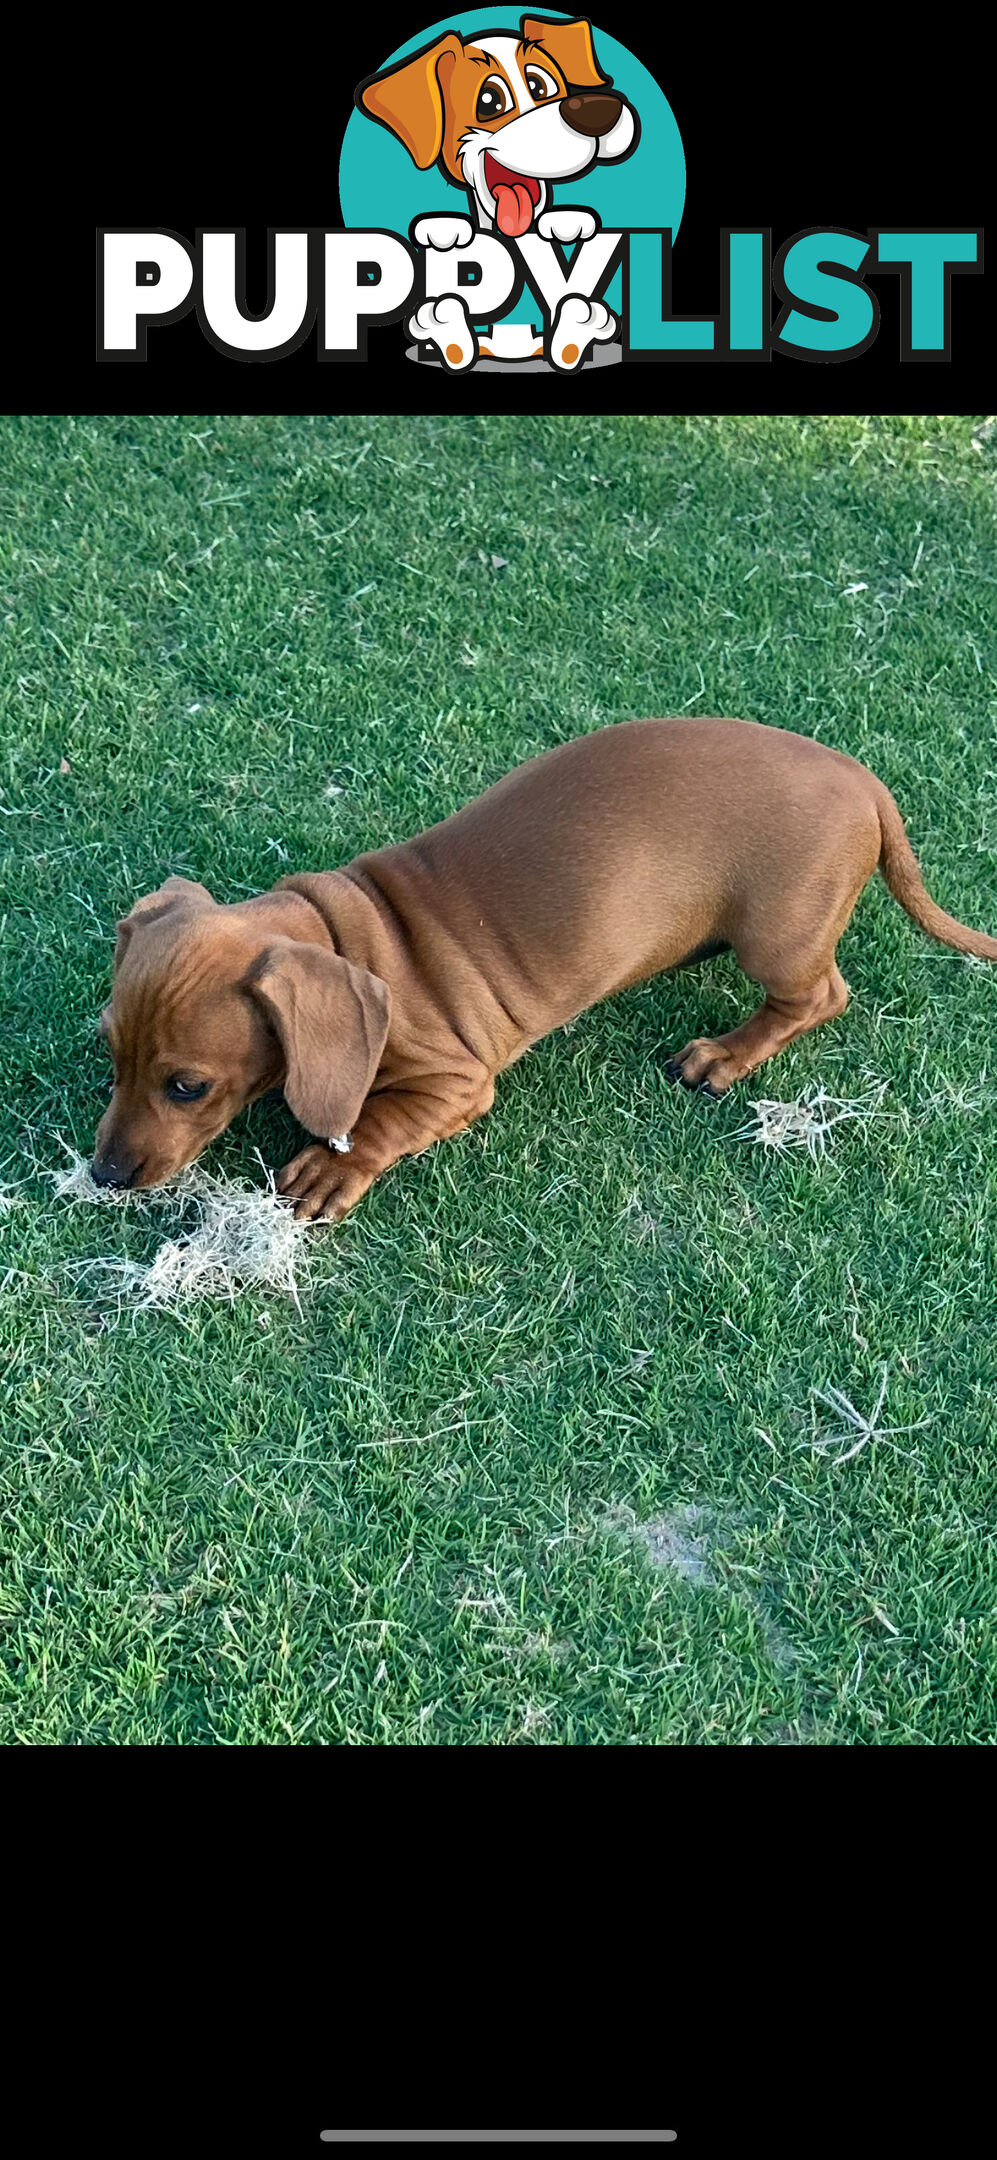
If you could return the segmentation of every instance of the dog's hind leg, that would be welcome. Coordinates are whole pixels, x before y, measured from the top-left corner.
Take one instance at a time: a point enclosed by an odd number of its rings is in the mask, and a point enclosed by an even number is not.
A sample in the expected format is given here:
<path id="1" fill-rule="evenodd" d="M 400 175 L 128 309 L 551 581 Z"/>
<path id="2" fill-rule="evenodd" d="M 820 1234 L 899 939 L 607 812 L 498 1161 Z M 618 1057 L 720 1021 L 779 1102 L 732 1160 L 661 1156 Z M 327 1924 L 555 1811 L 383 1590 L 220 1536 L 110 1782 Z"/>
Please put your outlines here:
<path id="1" fill-rule="evenodd" d="M 816 980 L 798 988 L 766 985 L 764 1002 L 746 1022 L 716 1038 L 696 1038 L 666 1064 L 667 1073 L 689 1088 L 698 1088 L 717 1097 L 796 1038 L 845 1012 L 849 992 L 839 970 L 832 950 Z"/>
<path id="2" fill-rule="evenodd" d="M 796 1038 L 845 1012 L 849 991 L 837 965 L 835 948 L 874 865 L 870 843 L 844 852 L 846 857 L 813 865 L 802 888 L 767 894 L 745 910 L 740 922 L 731 927 L 730 942 L 743 971 L 763 988 L 764 1002 L 746 1022 L 716 1038 L 695 1038 L 665 1067 L 671 1077 L 715 1096 L 746 1076 Z"/>

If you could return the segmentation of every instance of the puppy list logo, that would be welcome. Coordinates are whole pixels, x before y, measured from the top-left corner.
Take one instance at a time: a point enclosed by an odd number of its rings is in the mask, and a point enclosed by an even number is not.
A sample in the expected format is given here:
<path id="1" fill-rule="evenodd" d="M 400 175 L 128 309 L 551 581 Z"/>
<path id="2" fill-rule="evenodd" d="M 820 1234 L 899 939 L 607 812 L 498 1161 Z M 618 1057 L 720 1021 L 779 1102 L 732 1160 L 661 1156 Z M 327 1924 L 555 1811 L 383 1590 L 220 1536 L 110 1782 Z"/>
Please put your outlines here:
<path id="1" fill-rule="evenodd" d="M 412 39 L 358 85 L 338 171 L 343 226 L 270 231 L 266 311 L 247 311 L 245 231 L 198 228 L 193 249 L 173 231 L 101 228 L 98 234 L 98 358 L 142 361 L 150 325 L 175 323 L 193 307 L 207 341 L 239 360 L 281 359 L 315 333 L 320 360 L 363 361 L 370 326 L 401 323 L 407 359 L 455 373 L 522 368 L 565 374 L 622 361 L 768 360 L 775 351 L 805 360 L 843 360 L 866 352 L 880 330 L 880 302 L 865 278 L 887 272 L 900 279 L 900 359 L 950 359 L 953 273 L 982 270 L 982 232 L 977 228 L 803 228 L 773 254 L 770 228 L 732 224 L 720 232 L 720 312 L 714 317 L 683 317 L 672 312 L 672 253 L 685 203 L 685 160 L 677 123 L 662 88 L 628 49 L 584 18 L 521 15 L 511 8 L 457 15 Z"/>

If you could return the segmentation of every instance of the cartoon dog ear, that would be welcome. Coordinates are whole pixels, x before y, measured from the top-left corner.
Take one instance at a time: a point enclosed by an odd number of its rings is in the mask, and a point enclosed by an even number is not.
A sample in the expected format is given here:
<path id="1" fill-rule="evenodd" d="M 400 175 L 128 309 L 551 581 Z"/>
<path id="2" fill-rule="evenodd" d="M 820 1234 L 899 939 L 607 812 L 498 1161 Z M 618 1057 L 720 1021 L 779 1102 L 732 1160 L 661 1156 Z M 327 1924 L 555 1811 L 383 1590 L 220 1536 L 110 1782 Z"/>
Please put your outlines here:
<path id="1" fill-rule="evenodd" d="M 439 158 L 444 134 L 445 95 L 453 65 L 464 49 L 459 34 L 451 30 L 429 47 L 365 82 L 357 91 L 356 100 L 361 109 L 398 136 L 419 170 L 427 170 Z"/>
<path id="2" fill-rule="evenodd" d="M 379 978 L 329 950 L 284 937 L 273 940 L 254 963 L 245 986 L 260 1006 L 281 1045 L 286 1063 L 284 1094 L 291 1110 L 308 1132 L 327 1139 L 350 1132 L 377 1071 L 388 1030 L 391 1003 L 388 986 Z"/>
<path id="3" fill-rule="evenodd" d="M 203 885 L 182 876 L 171 876 L 155 892 L 138 899 L 127 917 L 121 919 L 116 926 L 117 935 L 114 960 L 115 967 L 119 964 L 135 928 L 158 919 L 177 904 L 186 903 L 199 910 L 205 907 L 214 908 L 217 904 Z"/>
<path id="4" fill-rule="evenodd" d="M 521 34 L 524 41 L 538 43 L 553 59 L 569 86 L 581 89 L 598 87 L 612 80 L 600 70 L 595 57 L 590 23 L 585 19 L 560 22 L 526 16 L 521 19 Z"/>

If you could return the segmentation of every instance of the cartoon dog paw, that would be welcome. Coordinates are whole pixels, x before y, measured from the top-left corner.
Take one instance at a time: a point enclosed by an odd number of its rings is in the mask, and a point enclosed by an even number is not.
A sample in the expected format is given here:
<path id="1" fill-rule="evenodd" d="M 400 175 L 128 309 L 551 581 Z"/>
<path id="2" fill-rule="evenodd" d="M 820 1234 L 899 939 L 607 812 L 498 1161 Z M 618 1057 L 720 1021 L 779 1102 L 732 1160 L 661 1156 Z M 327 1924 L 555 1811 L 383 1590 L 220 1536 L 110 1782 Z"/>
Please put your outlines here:
<path id="1" fill-rule="evenodd" d="M 426 300 L 407 321 L 408 334 L 419 342 L 427 342 L 435 346 L 448 370 L 453 373 L 462 372 L 472 365 L 478 355 L 478 345 L 463 299 L 456 295 L 444 295 L 436 300 Z"/>
<path id="2" fill-rule="evenodd" d="M 563 205 L 542 213 L 536 222 L 536 230 L 542 239 L 570 246 L 592 238 L 600 228 L 600 221 L 593 212 L 586 208 Z"/>
<path id="3" fill-rule="evenodd" d="M 580 366 L 592 342 L 606 342 L 615 336 L 617 328 L 616 319 L 603 302 L 568 293 L 562 300 L 557 311 L 550 337 L 549 358 L 554 367 L 563 372 L 573 372 Z"/>
<path id="4" fill-rule="evenodd" d="M 416 220 L 412 228 L 412 237 L 419 247 L 445 252 L 455 248 L 464 248 L 470 244 L 474 235 L 474 229 L 470 220 L 462 216 L 435 215 L 422 217 Z"/>

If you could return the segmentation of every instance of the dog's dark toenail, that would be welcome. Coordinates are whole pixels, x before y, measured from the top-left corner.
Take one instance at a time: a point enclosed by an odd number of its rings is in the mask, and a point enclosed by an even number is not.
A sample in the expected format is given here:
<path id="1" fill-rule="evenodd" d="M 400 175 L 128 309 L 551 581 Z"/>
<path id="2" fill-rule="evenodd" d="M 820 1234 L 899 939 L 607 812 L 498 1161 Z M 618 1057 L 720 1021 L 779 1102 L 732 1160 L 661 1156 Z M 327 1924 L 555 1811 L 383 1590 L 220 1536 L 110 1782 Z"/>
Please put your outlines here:
<path id="1" fill-rule="evenodd" d="M 719 1101 L 723 1091 L 713 1086 L 707 1079 L 700 1083 L 699 1092 L 703 1093 L 707 1098 L 713 1101 Z"/>
<path id="2" fill-rule="evenodd" d="M 671 1058 L 666 1063 L 664 1069 L 666 1077 L 673 1080 L 679 1080 L 681 1077 L 681 1066 L 676 1058 Z"/>

